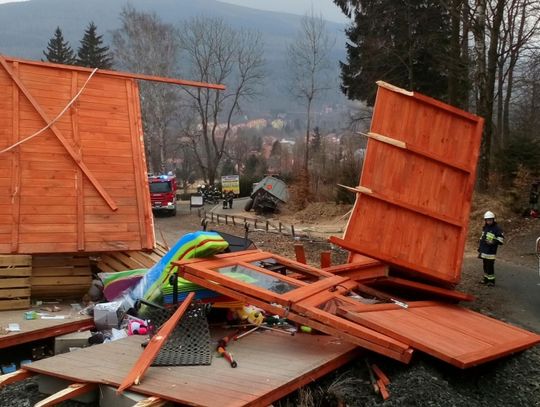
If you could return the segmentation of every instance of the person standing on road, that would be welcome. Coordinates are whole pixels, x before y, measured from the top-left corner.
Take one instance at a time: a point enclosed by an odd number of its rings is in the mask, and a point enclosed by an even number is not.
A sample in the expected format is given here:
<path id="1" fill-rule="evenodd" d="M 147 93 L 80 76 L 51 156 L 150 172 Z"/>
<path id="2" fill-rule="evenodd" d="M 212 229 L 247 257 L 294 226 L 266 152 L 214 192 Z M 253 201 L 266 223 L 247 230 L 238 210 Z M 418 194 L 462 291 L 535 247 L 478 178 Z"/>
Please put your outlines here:
<path id="1" fill-rule="evenodd" d="M 498 225 L 495 220 L 494 212 L 488 211 L 484 215 L 484 220 L 485 222 L 479 244 L 478 250 L 479 256 L 483 261 L 483 266 L 484 276 L 481 282 L 482 284 L 491 285 L 495 285 L 495 277 L 494 264 L 498 246 L 504 244 L 504 237 L 502 229 Z"/>

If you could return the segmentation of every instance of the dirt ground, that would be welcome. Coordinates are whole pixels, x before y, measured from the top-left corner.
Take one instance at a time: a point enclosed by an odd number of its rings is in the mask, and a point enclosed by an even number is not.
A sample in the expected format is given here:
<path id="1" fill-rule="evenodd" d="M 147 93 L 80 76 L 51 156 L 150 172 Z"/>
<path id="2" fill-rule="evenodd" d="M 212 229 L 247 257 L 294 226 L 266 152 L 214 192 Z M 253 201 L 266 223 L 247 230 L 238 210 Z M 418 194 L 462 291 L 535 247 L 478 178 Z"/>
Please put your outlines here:
<path id="1" fill-rule="evenodd" d="M 371 353 L 340 369 L 275 404 L 279 406 L 328 406 L 332 405 L 373 406 L 540 406 L 540 345 L 524 352 L 465 371 L 450 366 L 418 351 L 408 366 Z M 481 210 L 473 207 L 469 237 L 463 263 L 462 280 L 457 289 L 477 296 L 473 303 L 462 305 L 499 319 L 540 333 L 540 321 L 538 260 L 534 252 L 534 242 L 540 234 L 540 219 L 529 219 L 514 217 L 503 219 L 500 223 L 505 232 L 506 244 L 501 248 L 496 267 L 498 277 L 503 282 L 492 288 L 477 284 L 481 277 L 481 263 L 476 257 L 476 244 L 482 224 Z M 325 242 L 323 225 L 338 231 L 344 229 L 347 219 L 346 214 L 352 207 L 327 204 L 315 204 L 298 214 L 284 213 L 276 218 L 285 223 L 294 223 L 298 229 L 318 230 L 322 233 L 296 240 L 304 243 L 308 263 L 318 266 L 321 251 L 332 249 L 332 264 L 346 262 L 347 252 Z M 156 217 L 156 235 L 159 240 L 166 239 L 170 245 L 184 233 L 201 229 L 197 211 L 182 210 L 176 218 Z M 250 230 L 249 237 L 261 249 L 271 251 L 294 259 L 293 239 L 289 236 Z M 388 387 L 391 397 L 383 403 L 380 395 L 374 393 L 366 366 L 366 361 L 378 364 L 392 381 Z M 211 229 L 244 236 L 243 226 L 224 225 L 222 220 L 219 225 L 214 223 L 207 226 Z M 512 291 L 513 282 L 520 281 L 526 277 L 528 282 L 519 284 L 519 290 L 528 291 L 528 300 L 520 301 L 524 293 Z"/>

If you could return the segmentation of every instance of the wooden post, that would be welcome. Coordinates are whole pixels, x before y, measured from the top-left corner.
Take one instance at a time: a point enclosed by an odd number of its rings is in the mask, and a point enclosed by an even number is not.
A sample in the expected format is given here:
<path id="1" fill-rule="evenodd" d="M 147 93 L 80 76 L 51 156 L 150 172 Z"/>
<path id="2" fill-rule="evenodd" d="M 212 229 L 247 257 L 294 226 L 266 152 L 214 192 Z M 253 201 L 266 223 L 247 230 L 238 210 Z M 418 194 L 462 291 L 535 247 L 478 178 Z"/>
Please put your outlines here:
<path id="1" fill-rule="evenodd" d="M 214 220 L 214 214 L 215 213 L 211 212 L 211 221 L 213 224 Z"/>
<path id="2" fill-rule="evenodd" d="M 218 214 L 216 214 L 216 221 L 219 226 L 220 223 L 220 215 Z"/>
<path id="3" fill-rule="evenodd" d="M 294 244 L 294 248 L 296 256 L 296 259 L 299 263 L 306 264 L 306 259 L 305 252 L 303 244 Z"/>
<path id="4" fill-rule="evenodd" d="M 294 225 L 291 224 L 291 233 L 293 238 L 295 238 L 295 232 Z"/>
<path id="5" fill-rule="evenodd" d="M 320 255 L 321 256 L 320 260 L 321 268 L 323 269 L 331 266 L 331 251 L 322 251 Z"/>
<path id="6" fill-rule="evenodd" d="M 265 226 L 266 232 L 268 232 L 269 228 L 269 223 L 267 219 Z"/>
<path id="7" fill-rule="evenodd" d="M 282 231 L 282 224 L 280 221 L 278 224 L 278 228 L 280 235 Z"/>
<path id="8" fill-rule="evenodd" d="M 232 219 L 233 225 L 236 226 L 235 217 L 233 214 Z"/>
<path id="9" fill-rule="evenodd" d="M 224 215 L 225 217 L 225 224 L 228 225 L 228 215 Z"/>

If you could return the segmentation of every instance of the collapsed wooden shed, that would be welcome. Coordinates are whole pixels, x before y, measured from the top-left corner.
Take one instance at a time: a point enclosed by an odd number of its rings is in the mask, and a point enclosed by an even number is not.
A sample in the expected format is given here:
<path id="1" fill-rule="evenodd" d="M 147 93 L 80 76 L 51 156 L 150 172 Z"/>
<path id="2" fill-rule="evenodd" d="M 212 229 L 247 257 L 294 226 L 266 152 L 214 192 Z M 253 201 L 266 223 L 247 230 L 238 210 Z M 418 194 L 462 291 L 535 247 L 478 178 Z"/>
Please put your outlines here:
<path id="1" fill-rule="evenodd" d="M 0 56 L 0 168 L 0 253 L 47 253 L 92 252 L 151 249 L 155 244 L 152 215 L 147 179 L 137 79 L 224 90 L 223 86 L 165 78 L 14 59 Z"/>

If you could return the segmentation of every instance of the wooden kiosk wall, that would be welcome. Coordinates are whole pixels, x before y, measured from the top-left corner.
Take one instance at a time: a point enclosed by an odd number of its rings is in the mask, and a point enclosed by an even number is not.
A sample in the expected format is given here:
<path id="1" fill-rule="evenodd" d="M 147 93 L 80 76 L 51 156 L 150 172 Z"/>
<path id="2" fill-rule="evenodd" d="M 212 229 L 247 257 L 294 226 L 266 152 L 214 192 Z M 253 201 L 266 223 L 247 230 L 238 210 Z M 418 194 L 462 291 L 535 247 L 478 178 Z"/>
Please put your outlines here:
<path id="1" fill-rule="evenodd" d="M 53 253 L 151 249 L 154 245 L 153 221 L 148 188 L 139 101 L 138 85 L 134 79 L 117 77 L 99 71 L 92 76 L 75 102 L 54 124 L 37 136 L 6 152 L 0 153 L 0 253 Z M 77 94 L 92 73 L 92 69 L 28 61 L 12 60 L 0 56 L 0 151 L 5 149 L 46 127 L 68 104 Z"/>
<path id="2" fill-rule="evenodd" d="M 369 256 L 426 279 L 453 284 L 460 281 L 461 268 L 483 125 L 483 119 L 423 95 L 403 90 L 380 81 L 367 146 L 367 151 L 359 186 L 353 190 L 359 193 L 343 239 L 333 239 L 337 243 L 354 252 Z"/>

